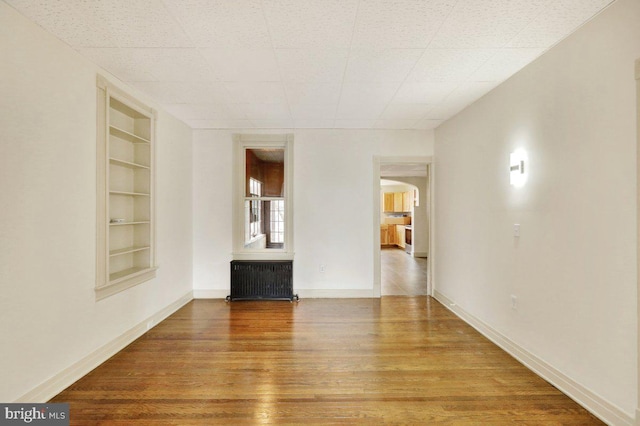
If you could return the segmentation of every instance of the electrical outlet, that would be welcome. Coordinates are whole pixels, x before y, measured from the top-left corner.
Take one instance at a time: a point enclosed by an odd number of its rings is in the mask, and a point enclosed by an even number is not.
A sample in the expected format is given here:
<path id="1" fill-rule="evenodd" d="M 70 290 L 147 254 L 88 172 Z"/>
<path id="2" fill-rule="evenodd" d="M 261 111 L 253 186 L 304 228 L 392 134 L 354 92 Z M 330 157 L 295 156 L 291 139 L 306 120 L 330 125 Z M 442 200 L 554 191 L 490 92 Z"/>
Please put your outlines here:
<path id="1" fill-rule="evenodd" d="M 511 295 L 511 307 L 513 310 L 517 310 L 517 296 L 513 295 Z"/>
<path id="2" fill-rule="evenodd" d="M 514 237 L 520 237 L 520 224 L 514 224 Z"/>
<path id="3" fill-rule="evenodd" d="M 326 270 L 326 265 L 322 264 L 321 265 L 320 263 L 319 268 L 320 273 L 324 273 Z"/>

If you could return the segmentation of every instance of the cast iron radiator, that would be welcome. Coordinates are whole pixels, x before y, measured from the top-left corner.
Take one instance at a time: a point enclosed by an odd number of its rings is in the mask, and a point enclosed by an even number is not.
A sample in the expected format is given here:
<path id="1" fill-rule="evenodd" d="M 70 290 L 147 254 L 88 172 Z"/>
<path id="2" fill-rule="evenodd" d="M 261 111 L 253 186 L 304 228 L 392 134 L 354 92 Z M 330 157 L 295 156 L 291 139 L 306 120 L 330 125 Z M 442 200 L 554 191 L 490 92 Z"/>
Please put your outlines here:
<path id="1" fill-rule="evenodd" d="M 265 261 L 243 260 L 235 260 L 230 263 L 231 271 L 231 294 L 226 297 L 227 301 L 238 300 L 254 300 L 258 299 L 281 300 L 299 300 L 298 295 L 293 293 L 293 281 L 292 276 L 293 268 L 292 261 Z"/>

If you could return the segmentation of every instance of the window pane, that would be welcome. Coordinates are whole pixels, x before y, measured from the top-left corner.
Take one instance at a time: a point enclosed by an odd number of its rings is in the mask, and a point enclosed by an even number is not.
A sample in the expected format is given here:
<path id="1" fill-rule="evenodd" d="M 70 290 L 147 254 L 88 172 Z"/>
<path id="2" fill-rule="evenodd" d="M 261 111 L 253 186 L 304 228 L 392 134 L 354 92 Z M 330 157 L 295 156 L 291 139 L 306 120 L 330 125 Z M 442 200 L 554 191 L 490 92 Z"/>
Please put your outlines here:
<path id="1" fill-rule="evenodd" d="M 274 197 L 284 197 L 284 148 L 262 148 L 260 149 L 246 149 L 246 158 L 245 169 L 246 183 L 245 196 L 248 197 L 261 193 L 257 196 Z"/>

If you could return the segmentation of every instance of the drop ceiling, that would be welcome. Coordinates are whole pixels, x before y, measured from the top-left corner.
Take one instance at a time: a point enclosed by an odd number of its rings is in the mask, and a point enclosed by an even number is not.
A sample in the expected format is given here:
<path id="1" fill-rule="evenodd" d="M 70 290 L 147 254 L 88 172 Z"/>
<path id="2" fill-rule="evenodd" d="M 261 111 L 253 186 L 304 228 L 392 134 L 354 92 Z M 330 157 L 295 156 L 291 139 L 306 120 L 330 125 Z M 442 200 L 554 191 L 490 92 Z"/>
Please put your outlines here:
<path id="1" fill-rule="evenodd" d="M 103 68 L 150 97 L 193 128 L 249 129 L 254 128 L 329 128 L 432 129 L 487 93 L 601 11 L 612 0 L 108 0 L 5 0 L 14 8 Z"/>

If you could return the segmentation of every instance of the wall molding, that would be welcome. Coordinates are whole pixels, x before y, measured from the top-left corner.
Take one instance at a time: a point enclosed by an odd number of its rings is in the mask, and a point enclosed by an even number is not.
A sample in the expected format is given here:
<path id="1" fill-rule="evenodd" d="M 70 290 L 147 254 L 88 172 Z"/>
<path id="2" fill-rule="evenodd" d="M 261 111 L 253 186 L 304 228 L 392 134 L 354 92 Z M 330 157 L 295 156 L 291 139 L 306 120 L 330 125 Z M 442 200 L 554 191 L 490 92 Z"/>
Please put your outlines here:
<path id="1" fill-rule="evenodd" d="M 225 299 L 230 293 L 230 289 L 221 290 L 215 289 L 193 289 L 193 295 L 194 299 Z"/>
<path id="2" fill-rule="evenodd" d="M 147 332 L 149 330 L 185 305 L 193 299 L 193 292 L 191 290 L 177 300 L 139 323 L 135 326 L 60 372 L 56 374 L 19 398 L 15 402 L 45 403 L 84 376 Z"/>
<path id="3" fill-rule="evenodd" d="M 478 318 L 466 311 L 436 289 L 434 296 L 438 301 L 460 318 L 521 363 L 603 421 L 609 425 L 616 426 L 633 426 L 637 424 L 632 416 L 575 381 L 554 367 L 508 338 Z M 635 418 L 638 419 L 638 413 Z"/>
<path id="4" fill-rule="evenodd" d="M 300 299 L 307 298 L 374 298 L 373 293 L 371 289 L 298 289 L 297 290 L 294 285 L 294 293 L 299 295 Z M 194 299 L 225 299 L 228 294 L 229 296 L 229 290 L 217 290 L 195 289 L 193 292 Z"/>

